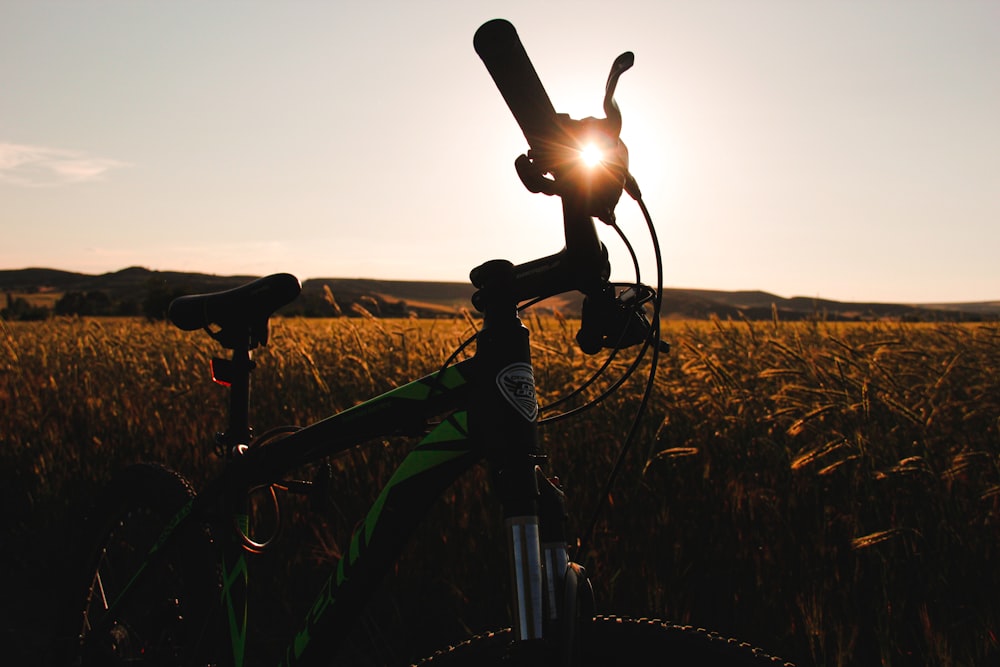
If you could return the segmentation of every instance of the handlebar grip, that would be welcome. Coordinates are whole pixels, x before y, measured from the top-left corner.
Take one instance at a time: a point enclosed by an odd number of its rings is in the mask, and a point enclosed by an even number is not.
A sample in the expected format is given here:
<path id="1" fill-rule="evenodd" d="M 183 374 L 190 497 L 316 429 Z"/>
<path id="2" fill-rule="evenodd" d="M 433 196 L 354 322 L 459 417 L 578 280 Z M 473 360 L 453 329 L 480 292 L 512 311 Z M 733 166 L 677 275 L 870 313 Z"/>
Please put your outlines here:
<path id="1" fill-rule="evenodd" d="M 556 112 L 512 24 L 502 19 L 494 19 L 482 25 L 476 32 L 474 38 L 474 47 L 490 74 L 532 149 L 545 150 L 546 145 L 553 141 L 557 130 Z"/>

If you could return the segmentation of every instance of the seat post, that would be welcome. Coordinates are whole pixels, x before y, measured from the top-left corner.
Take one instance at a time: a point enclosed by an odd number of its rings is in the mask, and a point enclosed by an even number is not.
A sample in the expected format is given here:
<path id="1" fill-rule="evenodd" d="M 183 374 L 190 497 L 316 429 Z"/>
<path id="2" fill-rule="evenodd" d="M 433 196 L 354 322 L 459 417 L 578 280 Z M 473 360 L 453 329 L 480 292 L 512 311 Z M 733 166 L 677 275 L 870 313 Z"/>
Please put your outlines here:
<path id="1" fill-rule="evenodd" d="M 216 380 L 230 389 L 228 424 L 225 432 L 216 434 L 216 442 L 227 458 L 233 456 L 240 445 L 249 445 L 252 438 L 252 430 L 249 423 L 250 377 L 255 365 L 247 348 L 242 346 L 233 350 L 231 359 L 213 359 L 213 375 Z"/>

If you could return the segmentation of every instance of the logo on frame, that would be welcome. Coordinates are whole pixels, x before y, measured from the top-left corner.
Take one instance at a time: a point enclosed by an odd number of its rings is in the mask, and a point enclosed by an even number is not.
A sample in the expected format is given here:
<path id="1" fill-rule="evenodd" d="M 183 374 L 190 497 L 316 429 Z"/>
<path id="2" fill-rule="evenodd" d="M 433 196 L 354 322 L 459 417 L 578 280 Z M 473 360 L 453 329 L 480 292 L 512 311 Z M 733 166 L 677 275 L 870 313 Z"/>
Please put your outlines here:
<path id="1" fill-rule="evenodd" d="M 497 376 L 496 381 L 501 393 L 510 404 L 528 421 L 536 421 L 538 414 L 538 405 L 536 400 L 534 379 L 531 366 L 526 363 L 518 362 L 505 367 Z"/>

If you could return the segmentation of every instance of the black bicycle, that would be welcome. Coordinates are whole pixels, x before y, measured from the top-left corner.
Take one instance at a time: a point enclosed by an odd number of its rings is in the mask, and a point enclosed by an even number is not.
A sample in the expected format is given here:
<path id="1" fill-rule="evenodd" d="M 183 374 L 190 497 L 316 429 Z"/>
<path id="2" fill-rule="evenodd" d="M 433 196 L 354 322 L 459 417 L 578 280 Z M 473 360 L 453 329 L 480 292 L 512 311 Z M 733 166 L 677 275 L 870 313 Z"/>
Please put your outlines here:
<path id="1" fill-rule="evenodd" d="M 298 632 L 288 638 L 279 665 L 319 664 L 337 652 L 376 586 L 397 559 L 413 527 L 441 493 L 467 469 L 485 461 L 503 509 L 512 615 L 510 628 L 477 636 L 425 659 L 428 664 L 533 664 L 556 665 L 680 664 L 760 664 L 777 660 L 760 650 L 710 632 L 660 621 L 594 615 L 593 592 L 583 567 L 571 561 L 564 492 L 545 469 L 528 335 L 518 309 L 554 295 L 578 290 L 586 296 L 577 341 L 587 354 L 639 346 L 626 377 L 644 363 L 650 372 L 638 414 L 645 408 L 662 344 L 659 339 L 660 261 L 657 251 L 657 288 L 640 284 L 636 253 L 634 283 L 612 284 L 608 256 L 597 234 L 594 217 L 616 229 L 614 210 L 623 191 L 637 200 L 649 220 L 619 135 L 622 118 L 613 96 L 620 75 L 633 65 L 631 52 L 616 58 L 607 81 L 603 119 L 574 120 L 556 113 L 512 25 L 497 19 L 479 28 L 473 42 L 531 146 L 514 164 L 527 189 L 562 198 L 566 245 L 554 255 L 519 265 L 501 260 L 489 261 L 470 272 L 476 292 L 472 303 L 482 317 L 472 356 L 459 360 L 461 348 L 436 372 L 303 428 L 280 428 L 254 438 L 248 419 L 252 351 L 267 342 L 270 316 L 297 297 L 301 286 L 292 274 L 270 275 L 233 290 L 178 298 L 170 305 L 169 319 L 183 330 L 204 329 L 232 355 L 213 360 L 213 379 L 230 387 L 228 428 L 214 438 L 227 459 L 223 472 L 198 493 L 178 474 L 158 465 L 133 465 L 116 479 L 85 525 L 89 543 L 67 648 L 67 664 L 256 665 L 254 643 L 247 631 L 247 591 L 253 555 L 267 549 L 251 532 L 250 494 L 279 490 L 308 492 L 308 483 L 292 480 L 293 471 L 348 450 L 370 439 L 403 434 L 416 441 L 357 527 L 347 549 L 302 616 Z M 583 154 L 596 149 L 600 158 L 587 164 Z"/>

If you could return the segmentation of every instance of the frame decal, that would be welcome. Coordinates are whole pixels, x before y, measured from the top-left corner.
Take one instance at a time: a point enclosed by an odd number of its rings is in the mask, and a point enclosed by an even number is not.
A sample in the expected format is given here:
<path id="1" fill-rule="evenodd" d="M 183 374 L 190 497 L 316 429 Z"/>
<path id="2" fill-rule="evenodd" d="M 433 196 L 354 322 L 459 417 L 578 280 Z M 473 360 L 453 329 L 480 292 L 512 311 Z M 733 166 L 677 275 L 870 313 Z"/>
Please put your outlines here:
<path id="1" fill-rule="evenodd" d="M 502 369 L 496 378 L 496 383 L 502 396 L 529 422 L 536 421 L 538 414 L 538 405 L 536 400 L 535 387 L 532 368 L 530 364 L 522 362 L 516 362 Z"/>

